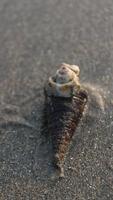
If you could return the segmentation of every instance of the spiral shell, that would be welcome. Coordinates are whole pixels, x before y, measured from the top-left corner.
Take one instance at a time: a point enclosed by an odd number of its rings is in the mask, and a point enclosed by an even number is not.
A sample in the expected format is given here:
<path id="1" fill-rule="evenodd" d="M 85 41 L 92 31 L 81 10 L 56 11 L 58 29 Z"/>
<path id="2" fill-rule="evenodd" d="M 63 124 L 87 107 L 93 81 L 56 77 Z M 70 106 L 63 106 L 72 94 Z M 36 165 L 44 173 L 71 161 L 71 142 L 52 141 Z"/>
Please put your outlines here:
<path id="1" fill-rule="evenodd" d="M 54 165 L 59 172 L 59 176 L 62 177 L 64 176 L 63 167 L 63 165 L 66 153 L 68 151 L 69 145 L 73 136 L 77 126 L 82 116 L 85 106 L 87 102 L 87 92 L 84 90 L 80 88 L 79 78 L 78 76 L 79 74 L 72 69 L 70 65 L 66 64 L 64 69 L 64 63 L 62 69 L 62 65 L 60 69 L 59 75 L 63 75 L 64 80 L 65 80 L 62 84 L 57 82 L 54 75 L 54 78 L 49 78 L 48 84 L 49 86 L 46 85 L 45 90 L 45 116 L 47 120 L 48 131 L 50 134 L 52 139 L 53 155 L 53 161 Z M 68 78 L 69 82 L 66 82 Z M 56 74 L 58 77 L 58 72 Z"/>

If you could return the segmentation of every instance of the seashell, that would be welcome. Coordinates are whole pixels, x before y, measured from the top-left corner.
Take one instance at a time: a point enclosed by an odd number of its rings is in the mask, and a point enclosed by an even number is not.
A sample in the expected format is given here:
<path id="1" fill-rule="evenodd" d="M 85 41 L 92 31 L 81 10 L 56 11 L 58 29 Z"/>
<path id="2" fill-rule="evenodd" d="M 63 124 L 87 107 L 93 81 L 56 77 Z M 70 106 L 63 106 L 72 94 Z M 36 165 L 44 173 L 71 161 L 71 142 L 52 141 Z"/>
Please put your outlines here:
<path id="1" fill-rule="evenodd" d="M 65 64 L 65 74 L 62 70 L 62 64 L 60 70 L 60 77 L 62 73 L 64 78 L 65 75 L 66 77 L 66 81 L 61 84 L 61 83 L 56 82 L 56 77 L 50 77 L 49 80 L 46 85 L 44 90 L 45 92 L 45 117 L 47 121 L 47 124 L 48 132 L 50 135 L 52 140 L 53 156 L 53 163 L 58 172 L 60 177 L 64 177 L 64 171 L 63 167 L 66 154 L 68 150 L 69 146 L 78 124 L 81 118 L 86 104 L 88 99 L 87 92 L 80 87 L 79 79 L 78 77 L 78 73 L 74 72 L 68 64 Z M 68 78 L 69 82 L 67 82 L 67 76 Z M 55 74 L 58 76 L 58 73 Z M 71 69 L 72 73 L 70 71 Z"/>

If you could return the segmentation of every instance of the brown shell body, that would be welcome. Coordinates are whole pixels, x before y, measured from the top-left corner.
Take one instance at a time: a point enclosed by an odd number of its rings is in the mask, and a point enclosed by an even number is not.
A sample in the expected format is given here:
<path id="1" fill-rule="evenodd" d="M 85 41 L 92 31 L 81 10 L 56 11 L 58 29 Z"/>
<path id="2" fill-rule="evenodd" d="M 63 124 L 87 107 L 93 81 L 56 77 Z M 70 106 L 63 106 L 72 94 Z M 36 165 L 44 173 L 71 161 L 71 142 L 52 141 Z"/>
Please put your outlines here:
<path id="1" fill-rule="evenodd" d="M 85 90 L 81 90 L 71 97 L 67 98 L 68 97 L 62 97 L 48 96 L 46 92 L 46 104 L 45 108 L 46 108 L 45 112 L 46 114 L 45 116 L 47 121 L 48 131 L 50 134 L 52 139 L 53 155 L 53 162 L 56 168 L 60 170 L 61 174 L 63 170 L 63 164 L 66 152 L 67 152 L 70 142 L 73 136 L 77 126 L 82 116 L 87 100 L 87 93 Z"/>

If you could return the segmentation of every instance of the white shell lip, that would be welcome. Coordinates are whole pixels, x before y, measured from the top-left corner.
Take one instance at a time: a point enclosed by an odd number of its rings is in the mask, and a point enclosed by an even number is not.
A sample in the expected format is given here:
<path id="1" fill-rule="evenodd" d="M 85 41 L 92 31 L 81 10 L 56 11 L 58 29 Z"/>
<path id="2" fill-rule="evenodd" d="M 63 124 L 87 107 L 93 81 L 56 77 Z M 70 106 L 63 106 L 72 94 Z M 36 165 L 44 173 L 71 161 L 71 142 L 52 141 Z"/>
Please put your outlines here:
<path id="1" fill-rule="evenodd" d="M 70 86 L 74 85 L 74 80 L 72 80 L 67 83 L 62 83 L 64 84 L 60 83 L 56 83 L 51 76 L 50 78 L 49 76 L 49 83 L 53 85 L 54 86 L 55 86 L 59 87 L 57 86 L 61 87 Z"/>

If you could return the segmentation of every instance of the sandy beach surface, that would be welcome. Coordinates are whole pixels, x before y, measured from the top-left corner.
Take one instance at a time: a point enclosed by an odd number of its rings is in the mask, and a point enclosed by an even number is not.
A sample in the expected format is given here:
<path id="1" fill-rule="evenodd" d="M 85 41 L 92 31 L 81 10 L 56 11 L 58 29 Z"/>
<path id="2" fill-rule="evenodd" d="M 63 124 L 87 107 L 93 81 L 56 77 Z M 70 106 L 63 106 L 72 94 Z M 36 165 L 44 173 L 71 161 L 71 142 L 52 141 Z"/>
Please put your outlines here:
<path id="1" fill-rule="evenodd" d="M 113 93 L 113 0 L 69 0 L 10 0 L 1 0 L 0 3 L 0 200 L 96 200 L 113 200 Z M 43 107 L 44 101 L 43 90 L 43 86 L 47 78 L 55 72 L 57 68 L 63 62 L 79 65 L 81 72 L 81 82 L 87 82 L 97 88 L 104 93 L 105 101 L 105 111 L 101 112 L 94 104 L 83 118 L 76 132 L 69 150 L 65 163 L 65 179 L 60 180 L 56 179 L 51 179 L 51 175 L 54 170 L 51 164 L 52 150 L 49 142 L 45 142 L 41 132 Z"/>

